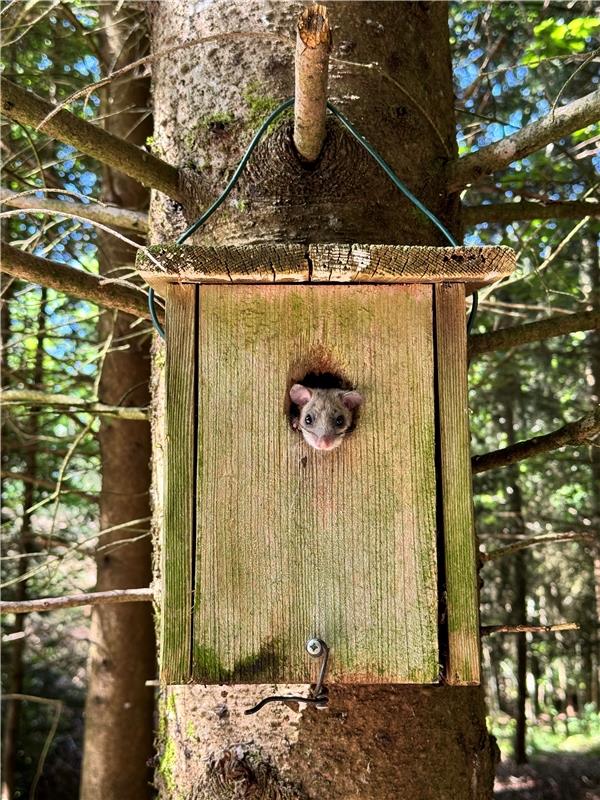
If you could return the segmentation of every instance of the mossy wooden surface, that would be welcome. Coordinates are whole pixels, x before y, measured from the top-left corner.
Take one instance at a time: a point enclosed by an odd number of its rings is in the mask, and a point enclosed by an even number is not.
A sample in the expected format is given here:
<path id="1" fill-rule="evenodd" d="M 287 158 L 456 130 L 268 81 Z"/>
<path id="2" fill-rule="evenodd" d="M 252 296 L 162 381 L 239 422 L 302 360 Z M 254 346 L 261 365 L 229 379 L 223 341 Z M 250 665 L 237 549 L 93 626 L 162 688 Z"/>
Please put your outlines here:
<path id="1" fill-rule="evenodd" d="M 304 653 L 305 640 L 315 635 L 325 639 L 332 651 L 329 681 L 434 683 L 438 676 L 435 447 L 432 286 L 199 286 L 199 348 L 196 582 L 194 613 L 193 679 L 200 682 L 306 682 L 315 679 L 316 664 Z M 310 449 L 289 426 L 286 414 L 287 389 L 315 361 L 337 370 L 358 387 L 366 398 L 356 429 L 337 451 L 323 454 Z"/>
<path id="2" fill-rule="evenodd" d="M 166 481 L 164 536 L 161 553 L 161 564 L 163 600 L 160 637 L 161 655 L 161 679 L 167 683 L 180 683 L 188 680 L 190 673 L 192 634 L 193 549 L 195 534 L 195 406 L 196 298 L 198 287 L 191 285 L 173 285 L 168 287 L 166 321 L 168 355 L 166 373 L 167 442 Z"/>
<path id="3" fill-rule="evenodd" d="M 467 339 L 465 325 L 465 300 L 464 287 L 460 285 L 441 284 L 435 287 L 436 348 L 437 360 L 439 447 L 440 454 L 438 488 L 442 508 L 448 645 L 447 682 L 456 685 L 480 683 L 479 605 L 476 569 L 476 544 L 474 530 L 467 387 Z"/>

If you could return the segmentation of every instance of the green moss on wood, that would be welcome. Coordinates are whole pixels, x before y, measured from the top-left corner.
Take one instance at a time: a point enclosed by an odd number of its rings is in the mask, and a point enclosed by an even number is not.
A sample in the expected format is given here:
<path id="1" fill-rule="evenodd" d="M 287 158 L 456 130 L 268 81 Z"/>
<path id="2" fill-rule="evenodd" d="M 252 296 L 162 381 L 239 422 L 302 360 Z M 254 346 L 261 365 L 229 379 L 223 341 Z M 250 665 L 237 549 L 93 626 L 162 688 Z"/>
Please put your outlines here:
<path id="1" fill-rule="evenodd" d="M 257 129 L 266 118 L 271 113 L 281 104 L 282 100 L 264 93 L 259 82 L 255 81 L 251 81 L 246 87 L 242 96 L 249 110 L 247 121 L 247 126 L 253 130 Z M 268 132 L 272 132 L 277 127 L 291 119 L 293 111 L 289 108 L 269 127 Z"/>
<path id="2" fill-rule="evenodd" d="M 164 741 L 163 751 L 158 766 L 158 773 L 162 778 L 168 791 L 170 796 L 174 796 L 176 785 L 174 775 L 176 763 L 177 746 L 171 738 L 166 738 Z"/>

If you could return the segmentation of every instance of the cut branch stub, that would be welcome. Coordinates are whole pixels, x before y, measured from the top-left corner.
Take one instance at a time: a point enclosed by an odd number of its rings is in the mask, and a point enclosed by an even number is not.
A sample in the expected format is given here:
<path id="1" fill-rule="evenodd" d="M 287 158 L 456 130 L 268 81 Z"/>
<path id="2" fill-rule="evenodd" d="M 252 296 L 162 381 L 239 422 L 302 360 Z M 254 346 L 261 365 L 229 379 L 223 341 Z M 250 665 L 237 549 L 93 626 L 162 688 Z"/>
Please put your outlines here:
<path id="1" fill-rule="evenodd" d="M 298 18 L 295 66 L 294 144 L 299 154 L 305 161 L 312 162 L 317 159 L 321 151 L 325 137 L 325 130 L 329 55 L 331 50 L 332 39 L 326 6 L 314 4 L 303 11 Z"/>

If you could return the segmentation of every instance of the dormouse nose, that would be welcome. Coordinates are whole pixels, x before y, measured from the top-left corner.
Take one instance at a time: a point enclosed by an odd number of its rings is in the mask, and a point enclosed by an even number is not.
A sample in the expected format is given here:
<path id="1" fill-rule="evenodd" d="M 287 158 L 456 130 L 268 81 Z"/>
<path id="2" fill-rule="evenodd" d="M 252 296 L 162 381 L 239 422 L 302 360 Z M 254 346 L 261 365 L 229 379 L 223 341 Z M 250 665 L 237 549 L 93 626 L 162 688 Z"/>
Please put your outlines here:
<path id="1" fill-rule="evenodd" d="M 316 444 L 318 448 L 322 449 L 326 449 L 330 447 L 334 442 L 334 436 L 324 436 L 316 438 Z"/>

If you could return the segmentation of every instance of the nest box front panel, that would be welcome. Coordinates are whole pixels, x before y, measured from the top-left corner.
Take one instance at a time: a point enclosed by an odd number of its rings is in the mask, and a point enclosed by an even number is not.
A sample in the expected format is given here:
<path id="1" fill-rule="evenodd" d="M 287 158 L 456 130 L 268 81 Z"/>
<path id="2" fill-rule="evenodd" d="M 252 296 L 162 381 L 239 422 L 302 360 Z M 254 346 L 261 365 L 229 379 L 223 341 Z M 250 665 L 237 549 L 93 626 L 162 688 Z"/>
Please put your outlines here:
<path id="1" fill-rule="evenodd" d="M 191 677 L 199 682 L 307 682 L 313 679 L 313 663 L 304 650 L 307 639 L 317 635 L 331 647 L 330 681 L 433 683 L 438 677 L 434 368 L 431 286 L 201 286 L 196 288 L 196 407 L 188 410 L 197 419 L 194 436 L 196 504 L 193 521 L 194 599 L 191 644 Z M 355 428 L 338 449 L 325 453 L 311 449 L 289 423 L 289 388 L 310 372 L 337 373 L 363 393 L 364 402 Z"/>

